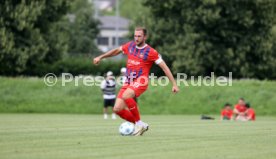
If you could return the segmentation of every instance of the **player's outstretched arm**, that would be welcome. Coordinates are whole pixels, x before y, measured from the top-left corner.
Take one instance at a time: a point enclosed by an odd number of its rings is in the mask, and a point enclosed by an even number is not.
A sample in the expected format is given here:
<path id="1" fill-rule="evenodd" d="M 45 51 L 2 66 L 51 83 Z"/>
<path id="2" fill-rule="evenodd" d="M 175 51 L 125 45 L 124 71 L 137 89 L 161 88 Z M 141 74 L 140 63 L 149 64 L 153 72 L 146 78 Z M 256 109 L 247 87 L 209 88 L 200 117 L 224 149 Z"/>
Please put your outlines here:
<path id="1" fill-rule="evenodd" d="M 94 58 L 93 61 L 94 64 L 96 65 L 100 63 L 101 59 L 109 57 L 115 56 L 121 53 L 122 49 L 121 51 L 121 47 L 117 48 L 116 48 L 109 51 L 99 56 Z"/>
<path id="2" fill-rule="evenodd" d="M 170 70 L 164 61 L 163 61 L 157 65 L 163 70 L 165 74 L 169 79 L 173 85 L 172 90 L 173 93 L 175 93 L 179 92 L 179 89 L 173 76 Z"/>

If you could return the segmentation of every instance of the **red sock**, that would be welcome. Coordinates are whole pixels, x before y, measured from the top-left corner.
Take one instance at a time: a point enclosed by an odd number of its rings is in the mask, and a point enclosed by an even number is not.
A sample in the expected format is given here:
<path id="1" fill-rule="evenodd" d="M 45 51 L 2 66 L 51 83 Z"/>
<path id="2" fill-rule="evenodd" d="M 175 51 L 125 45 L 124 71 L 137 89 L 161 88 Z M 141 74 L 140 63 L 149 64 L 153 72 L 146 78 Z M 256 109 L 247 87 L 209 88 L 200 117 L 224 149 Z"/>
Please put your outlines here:
<path id="1" fill-rule="evenodd" d="M 124 119 L 130 122 L 135 123 L 135 119 L 131 112 L 125 109 L 122 110 L 116 113 L 118 115 L 123 119 Z"/>
<path id="2" fill-rule="evenodd" d="M 136 101 L 132 98 L 129 98 L 125 100 L 125 102 L 129 109 L 132 114 L 133 115 L 136 122 L 140 120 L 140 115 Z"/>

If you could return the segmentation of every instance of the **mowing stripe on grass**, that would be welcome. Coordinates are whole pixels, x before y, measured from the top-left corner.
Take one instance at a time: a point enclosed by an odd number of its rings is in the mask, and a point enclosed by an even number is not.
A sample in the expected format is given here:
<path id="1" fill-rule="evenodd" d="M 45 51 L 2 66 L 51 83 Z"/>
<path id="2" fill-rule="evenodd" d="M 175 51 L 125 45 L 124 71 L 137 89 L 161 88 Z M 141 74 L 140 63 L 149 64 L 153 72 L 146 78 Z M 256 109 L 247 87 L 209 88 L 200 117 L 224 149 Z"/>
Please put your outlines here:
<path id="1" fill-rule="evenodd" d="M 237 122 L 205 121 L 199 120 L 199 116 L 175 116 L 171 115 L 163 116 L 156 115 L 152 116 L 143 116 L 143 119 L 150 123 L 150 129 L 143 137 L 124 137 L 119 135 L 118 130 L 119 125 L 122 121 L 121 119 L 113 120 L 103 120 L 101 115 L 76 115 L 44 114 L 0 114 L 0 159 L 21 159 L 54 158 L 63 159 L 74 158 L 91 159 L 96 158 L 106 159 L 110 158 L 115 159 L 133 159 L 150 158 L 154 159 L 181 158 L 187 158 L 191 159 L 196 158 L 234 158 L 245 159 L 249 158 L 254 159 L 275 159 L 276 155 L 276 118 L 272 117 L 258 117 L 257 122 Z"/>

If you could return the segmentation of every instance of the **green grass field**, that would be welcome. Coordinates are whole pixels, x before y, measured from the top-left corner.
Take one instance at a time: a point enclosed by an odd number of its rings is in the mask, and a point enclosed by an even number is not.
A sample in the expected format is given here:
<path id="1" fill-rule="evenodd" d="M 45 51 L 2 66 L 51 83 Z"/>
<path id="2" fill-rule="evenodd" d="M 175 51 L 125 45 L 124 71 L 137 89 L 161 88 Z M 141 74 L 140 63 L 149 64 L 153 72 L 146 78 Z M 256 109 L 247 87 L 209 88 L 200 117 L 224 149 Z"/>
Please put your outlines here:
<path id="1" fill-rule="evenodd" d="M 252 107 L 256 110 L 257 116 L 263 115 L 270 116 L 276 116 L 276 81 L 242 80 L 233 80 L 233 86 L 220 87 L 220 86 L 211 87 L 205 86 L 197 87 L 180 85 L 180 91 L 177 95 L 171 94 L 171 85 L 165 87 L 157 86 L 150 86 L 148 90 L 142 95 L 138 99 L 142 114 L 195 114 L 219 114 L 225 102 L 229 102 L 233 104 L 236 104 L 239 97 L 243 97 L 250 102 Z M 96 86 L 85 86 L 80 82 L 79 86 L 74 86 L 74 82 L 71 82 L 62 87 L 60 78 L 54 87 L 49 87 L 45 85 L 42 78 L 27 78 L 21 77 L 13 78 L 0 76 L 0 113 L 55 113 L 98 114 L 102 113 L 103 102 L 102 95 L 100 88 Z"/>
<path id="2" fill-rule="evenodd" d="M 53 158 L 66 159 L 72 158 L 91 159 L 139 159 L 143 158 L 152 159 L 212 159 L 216 158 L 221 159 L 276 159 L 276 117 L 258 117 L 256 122 L 222 122 L 217 120 L 211 121 L 205 121 L 199 120 L 199 116 L 162 115 L 147 115 L 142 118 L 150 124 L 150 129 L 144 136 L 138 137 L 129 136 L 125 137 L 118 135 L 118 129 L 119 125 L 122 121 L 121 119 L 113 120 L 103 120 L 101 115 L 92 115 L 38 114 L 0 114 L 0 159 L 36 159 L 40 158 L 45 159 Z"/>

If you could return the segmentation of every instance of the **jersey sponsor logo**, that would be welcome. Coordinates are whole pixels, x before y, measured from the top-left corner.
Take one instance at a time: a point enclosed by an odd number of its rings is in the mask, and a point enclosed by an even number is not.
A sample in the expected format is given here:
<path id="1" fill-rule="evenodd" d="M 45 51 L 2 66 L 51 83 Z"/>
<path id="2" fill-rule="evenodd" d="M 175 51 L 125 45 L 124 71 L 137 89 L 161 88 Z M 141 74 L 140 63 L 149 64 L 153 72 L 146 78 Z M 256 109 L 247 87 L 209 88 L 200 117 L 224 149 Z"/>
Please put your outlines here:
<path id="1" fill-rule="evenodd" d="M 128 61 L 128 65 L 140 65 L 140 62 L 135 60 L 129 59 Z"/>

